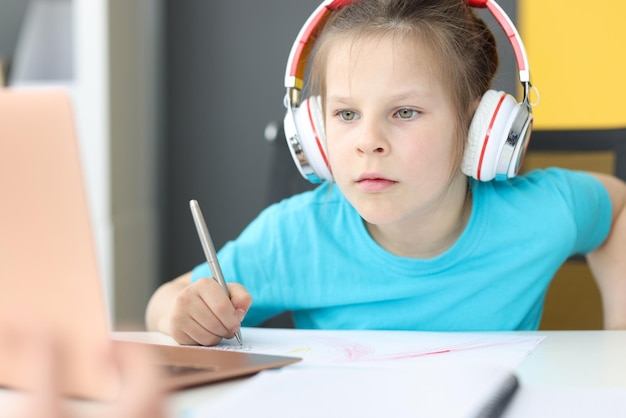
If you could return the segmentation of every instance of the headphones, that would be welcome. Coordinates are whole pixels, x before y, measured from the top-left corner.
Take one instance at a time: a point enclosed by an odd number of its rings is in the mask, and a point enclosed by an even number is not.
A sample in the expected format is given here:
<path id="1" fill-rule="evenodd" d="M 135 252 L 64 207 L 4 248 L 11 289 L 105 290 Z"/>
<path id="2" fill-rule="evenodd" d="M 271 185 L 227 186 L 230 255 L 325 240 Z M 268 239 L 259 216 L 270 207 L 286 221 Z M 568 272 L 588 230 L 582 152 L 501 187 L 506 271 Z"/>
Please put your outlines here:
<path id="1" fill-rule="evenodd" d="M 483 95 L 471 122 L 461 168 L 464 174 L 481 181 L 506 180 L 517 175 L 527 148 L 532 128 L 533 119 L 529 97 L 531 87 L 526 52 L 517 30 L 502 8 L 493 0 L 464 0 L 472 8 L 487 8 L 505 32 L 514 50 L 524 95 L 522 102 L 518 104 L 513 96 L 501 91 L 489 90 Z M 323 119 L 319 97 L 309 97 L 302 101 L 300 96 L 303 88 L 307 61 L 317 35 L 333 11 L 338 10 L 358 0 L 325 0 L 309 17 L 300 31 L 290 51 L 285 76 L 286 97 L 285 104 L 287 111 L 284 121 L 285 136 L 293 159 L 303 177 L 313 183 L 332 179 L 325 146 Z"/>

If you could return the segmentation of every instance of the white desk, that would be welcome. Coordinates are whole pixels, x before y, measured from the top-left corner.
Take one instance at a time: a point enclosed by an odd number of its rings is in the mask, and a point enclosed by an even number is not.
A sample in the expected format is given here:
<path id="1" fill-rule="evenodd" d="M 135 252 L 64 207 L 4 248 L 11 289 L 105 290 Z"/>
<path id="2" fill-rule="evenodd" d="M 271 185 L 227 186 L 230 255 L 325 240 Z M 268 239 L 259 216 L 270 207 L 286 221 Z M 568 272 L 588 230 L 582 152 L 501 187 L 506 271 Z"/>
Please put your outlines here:
<path id="1" fill-rule="evenodd" d="M 497 333 L 501 335 L 522 336 L 541 336 L 545 338 L 516 368 L 521 387 L 506 413 L 506 418 L 537 417 L 584 417 L 588 416 L 601 417 L 626 417 L 626 331 L 551 331 L 549 332 L 527 332 Z M 178 416 L 184 409 L 194 405 L 210 403 L 236 392 L 248 379 L 243 378 L 182 391 L 171 396 L 170 405 L 172 416 Z M 156 334 L 117 333 L 114 338 L 129 339 L 137 339 L 158 343 L 172 343 L 169 337 Z M 598 404 L 602 405 L 603 409 L 598 409 Z"/>
<path id="2" fill-rule="evenodd" d="M 546 387 L 579 387 L 590 388 L 615 387 L 626 388 L 626 331 L 552 331 L 536 333 L 547 337 L 527 358 L 517 369 L 522 385 L 526 385 Z"/>
<path id="3" fill-rule="evenodd" d="M 626 331 L 555 331 L 551 332 L 515 332 L 497 333 L 503 336 L 538 336 L 545 337 L 541 343 L 517 365 L 516 370 L 521 386 L 505 414 L 505 418 L 552 418 L 559 417 L 576 418 L 581 417 L 626 418 Z M 182 412 L 199 405 L 211 406 L 225 397 L 235 393 L 247 384 L 248 377 L 181 391 L 169 396 L 168 407 L 169 416 L 186 418 Z M 174 344 L 173 340 L 165 335 L 153 333 L 135 333 L 121 332 L 113 334 L 115 339 L 134 340 L 162 344 Z M 17 400 L 13 391 L 0 390 L 0 417 L 5 417 L 6 407 Z M 264 417 L 261 409 L 255 418 Z M 86 412 L 91 411 L 91 406 L 87 405 Z M 235 413 L 228 417 L 237 417 Z M 244 328 L 244 343 L 246 333 Z"/>

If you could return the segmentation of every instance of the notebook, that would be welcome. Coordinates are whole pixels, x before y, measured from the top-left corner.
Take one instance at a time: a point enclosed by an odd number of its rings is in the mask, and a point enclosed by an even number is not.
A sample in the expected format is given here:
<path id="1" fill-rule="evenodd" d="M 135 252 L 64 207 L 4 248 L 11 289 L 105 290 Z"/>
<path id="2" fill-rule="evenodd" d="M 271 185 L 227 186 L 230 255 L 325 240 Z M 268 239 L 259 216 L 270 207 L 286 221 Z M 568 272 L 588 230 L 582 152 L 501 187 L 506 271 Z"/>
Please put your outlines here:
<path id="1" fill-rule="evenodd" d="M 45 320 L 45 327 L 59 336 L 62 377 L 61 393 L 73 397 L 91 399 L 110 399 L 116 396 L 121 379 L 116 370 L 99 368 L 102 345 L 111 338 L 91 223 L 69 93 L 62 89 L 43 88 L 38 89 L 0 89 L 0 252 L 0 313 L 27 311 L 29 315 Z M 150 344 L 166 374 L 166 387 L 172 390 L 252 374 L 264 369 L 280 367 L 298 361 L 298 358 L 239 352 L 222 351 L 190 346 L 163 346 Z M 0 387 L 24 389 L 30 387 L 24 372 L 29 367 L 19 350 L 11 346 L 10 339 L 0 337 Z M 14 317 L 11 322 L 20 325 L 20 317 Z"/>

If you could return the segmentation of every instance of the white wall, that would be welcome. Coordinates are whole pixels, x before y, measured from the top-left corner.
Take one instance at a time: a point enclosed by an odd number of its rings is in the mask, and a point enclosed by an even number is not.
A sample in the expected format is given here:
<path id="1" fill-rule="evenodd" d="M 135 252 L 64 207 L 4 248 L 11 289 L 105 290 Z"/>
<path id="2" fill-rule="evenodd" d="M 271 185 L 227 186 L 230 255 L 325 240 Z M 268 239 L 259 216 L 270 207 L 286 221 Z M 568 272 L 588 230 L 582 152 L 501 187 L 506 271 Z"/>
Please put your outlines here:
<path id="1" fill-rule="evenodd" d="M 160 0 L 110 0 L 109 5 L 109 22 L 108 29 L 109 51 L 110 170 L 111 192 L 110 211 L 113 224 L 113 268 L 116 323 L 126 326 L 130 323 L 143 323 L 145 307 L 150 296 L 156 287 L 160 233 L 159 226 L 160 209 L 158 196 L 161 186 L 159 181 L 160 153 L 162 138 L 162 113 L 161 109 L 162 85 L 162 13 Z"/>
<path id="2" fill-rule="evenodd" d="M 159 245 L 158 171 L 161 111 L 161 2 L 157 0 L 74 0 L 75 20 L 77 109 L 85 159 L 89 176 L 88 182 L 108 301 L 113 313 L 112 318 L 117 327 L 142 326 L 145 306 L 156 285 L 156 274 Z"/>
<path id="3" fill-rule="evenodd" d="M 161 136 L 160 123 L 161 119 L 161 0 L 32 0 L 22 28 L 31 29 L 20 32 L 13 74 L 15 85 L 63 84 L 68 86 L 73 95 L 85 177 L 104 288 L 113 325 L 136 328 L 143 325 L 143 316 L 146 304 L 155 287 L 159 246 L 158 167 Z"/>
<path id="4" fill-rule="evenodd" d="M 109 81 L 108 70 L 109 64 L 108 13 L 106 0 L 73 0 L 74 63 L 75 107 L 79 137 L 81 141 L 81 148 L 94 229 L 106 296 L 112 320 L 115 316 L 114 283 L 114 273 L 113 229 L 110 207 L 111 198 L 110 135 L 110 116 Z"/>

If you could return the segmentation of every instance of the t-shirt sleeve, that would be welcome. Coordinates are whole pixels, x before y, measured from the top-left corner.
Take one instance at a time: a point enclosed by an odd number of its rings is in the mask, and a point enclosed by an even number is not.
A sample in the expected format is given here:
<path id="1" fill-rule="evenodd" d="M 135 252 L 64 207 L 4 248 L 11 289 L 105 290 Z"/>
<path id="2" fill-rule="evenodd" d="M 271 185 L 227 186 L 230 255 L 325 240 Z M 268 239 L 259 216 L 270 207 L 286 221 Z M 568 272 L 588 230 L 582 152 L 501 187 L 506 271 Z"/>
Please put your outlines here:
<path id="1" fill-rule="evenodd" d="M 604 242 L 610 230 L 612 221 L 612 206 L 610 197 L 604 185 L 595 177 L 585 172 L 562 170 L 548 170 L 559 184 L 558 190 L 562 193 L 569 207 L 577 229 L 576 238 L 573 249 L 573 254 L 586 254 L 594 250 Z"/>
<path id="2" fill-rule="evenodd" d="M 212 277 L 212 273 L 207 262 L 197 265 L 192 271 L 192 276 L 191 281 L 194 282 L 201 278 Z"/>

